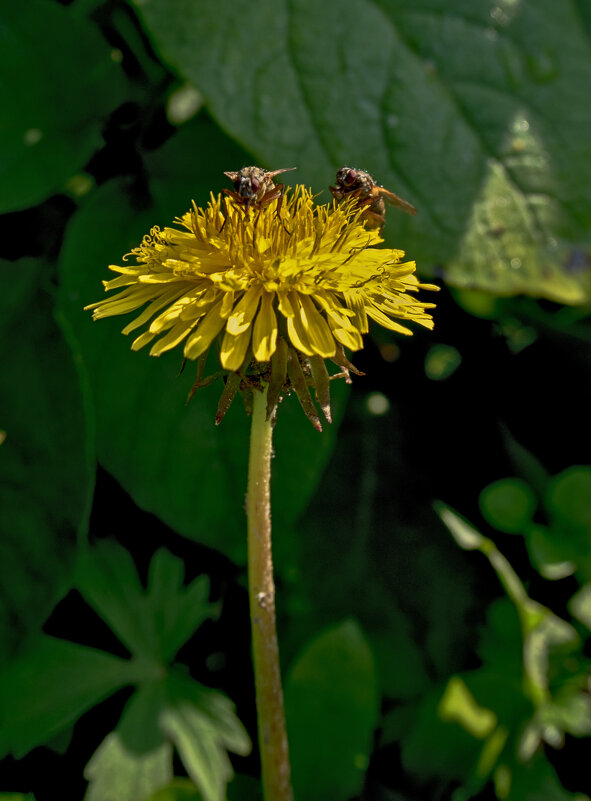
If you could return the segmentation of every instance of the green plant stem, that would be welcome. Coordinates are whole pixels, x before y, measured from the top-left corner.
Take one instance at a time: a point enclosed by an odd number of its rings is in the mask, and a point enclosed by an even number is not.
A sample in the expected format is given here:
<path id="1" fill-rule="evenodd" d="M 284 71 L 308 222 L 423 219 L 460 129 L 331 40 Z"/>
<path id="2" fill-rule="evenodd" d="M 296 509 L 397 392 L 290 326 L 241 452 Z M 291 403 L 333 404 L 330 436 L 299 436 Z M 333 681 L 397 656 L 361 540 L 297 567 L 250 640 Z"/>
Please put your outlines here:
<path id="1" fill-rule="evenodd" d="M 249 462 L 247 500 L 248 532 L 248 580 L 257 712 L 264 801 L 292 801 L 293 795 L 290 780 L 290 770 L 275 618 L 275 595 L 272 560 L 271 536 L 270 477 L 272 441 L 272 424 L 266 420 L 266 387 L 264 392 L 255 391 L 252 417 Z"/>

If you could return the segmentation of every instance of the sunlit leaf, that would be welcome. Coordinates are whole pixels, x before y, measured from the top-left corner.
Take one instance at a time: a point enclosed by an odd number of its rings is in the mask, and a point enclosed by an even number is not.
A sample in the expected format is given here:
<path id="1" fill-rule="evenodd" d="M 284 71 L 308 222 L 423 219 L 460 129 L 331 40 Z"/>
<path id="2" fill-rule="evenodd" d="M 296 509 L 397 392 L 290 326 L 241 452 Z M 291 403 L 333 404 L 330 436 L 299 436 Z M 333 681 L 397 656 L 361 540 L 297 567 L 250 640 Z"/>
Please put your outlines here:
<path id="1" fill-rule="evenodd" d="M 576 465 L 568 468 L 552 478 L 548 486 L 545 498 L 545 506 L 551 521 L 552 534 L 557 540 L 557 544 L 567 557 L 575 566 L 583 582 L 591 579 L 591 564 L 588 557 L 591 546 L 591 467 Z"/>
<path id="2" fill-rule="evenodd" d="M 94 480 L 86 403 L 79 374 L 68 346 L 52 314 L 52 298 L 37 287 L 44 276 L 44 266 L 29 259 L 13 263 L 1 262 L 0 267 L 0 431 L 0 527 L 2 531 L 0 561 L 2 577 L 0 597 L 0 662 L 10 657 L 30 632 L 38 630 L 57 601 L 69 586 L 77 539 L 85 535 Z"/>
<path id="3" fill-rule="evenodd" d="M 591 69 L 588 39 L 579 17 L 551 0 L 525 0 L 492 8 L 488 0 L 416 3 L 411 0 L 343 0 L 337 4 L 304 0 L 298 3 L 267 1 L 238 5 L 232 0 L 207 0 L 191 6 L 179 0 L 135 0 L 139 14 L 162 59 L 198 87 L 215 119 L 263 163 L 275 167 L 298 165 L 298 178 L 324 192 L 343 163 L 364 168 L 420 210 L 415 219 L 390 210 L 387 227 L 388 239 L 408 250 L 424 269 L 443 264 L 445 278 L 456 286 L 481 288 L 503 295 L 524 292 L 571 303 L 588 301 L 591 289 L 589 222 L 591 218 L 591 110 L 586 98 Z"/>
<path id="4" fill-rule="evenodd" d="M 573 616 L 582 622 L 591 630 L 591 584 L 587 583 L 572 597 L 569 606 L 569 610 Z"/>
<path id="5" fill-rule="evenodd" d="M 172 779 L 172 746 L 165 739 L 158 726 L 158 717 L 163 705 L 163 687 L 155 684 L 145 684 L 130 700 L 116 729 L 105 738 L 86 766 L 84 774 L 89 781 L 89 786 L 83 801 L 110 801 L 115 798 L 119 801 L 144 801 L 156 790 L 166 785 Z"/>
<path id="6" fill-rule="evenodd" d="M 294 791 L 298 798 L 313 798 L 319 801 L 344 801 L 360 791 L 368 764 L 373 729 L 377 723 L 378 693 L 376 673 L 372 652 L 358 624 L 350 620 L 321 633 L 306 645 L 291 667 L 285 684 L 285 699 Z M 311 732 L 314 739 L 314 747 L 310 743 Z"/>
<path id="7" fill-rule="evenodd" d="M 242 725 L 235 715 L 232 703 L 223 695 L 199 686 L 194 682 L 172 672 L 166 680 L 167 692 L 167 703 L 160 716 L 161 729 L 175 746 L 186 770 L 203 795 L 204 801 L 224 801 L 226 784 L 234 774 L 226 750 L 245 755 L 250 751 L 250 741 Z"/>
<path id="8" fill-rule="evenodd" d="M 557 580 L 573 574 L 576 569 L 576 558 L 579 554 L 573 549 L 572 544 L 569 540 L 562 537 L 560 529 L 556 530 L 540 525 L 532 525 L 528 530 L 526 536 L 527 547 L 533 564 L 542 576 L 552 580 Z"/>
<path id="9" fill-rule="evenodd" d="M 111 49 L 90 20 L 78 18 L 62 5 L 44 0 L 29 0 L 25 3 L 3 3 L 0 19 L 2 46 L 0 50 L 0 72 L 3 76 L 0 116 L 0 213 L 39 203 L 52 193 L 62 191 L 68 179 L 81 169 L 102 141 L 101 130 L 106 116 L 123 100 L 124 74 L 111 57 Z"/>

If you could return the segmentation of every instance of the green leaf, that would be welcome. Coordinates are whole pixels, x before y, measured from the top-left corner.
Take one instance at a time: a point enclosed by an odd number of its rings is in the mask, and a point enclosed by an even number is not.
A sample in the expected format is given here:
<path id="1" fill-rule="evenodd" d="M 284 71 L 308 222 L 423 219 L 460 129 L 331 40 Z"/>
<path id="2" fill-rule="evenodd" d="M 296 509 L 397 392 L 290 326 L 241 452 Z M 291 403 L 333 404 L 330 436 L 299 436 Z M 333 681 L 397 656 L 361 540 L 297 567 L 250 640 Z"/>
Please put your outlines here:
<path id="1" fill-rule="evenodd" d="M 0 793 L 0 801 L 36 801 L 33 794 L 9 793 Z"/>
<path id="2" fill-rule="evenodd" d="M 160 789 L 150 796 L 146 801 L 203 801 L 203 797 L 194 784 L 190 779 L 180 778 L 176 778 L 166 786 Z"/>
<path id="3" fill-rule="evenodd" d="M 564 7 L 551 0 L 526 0 L 492 9 L 488 0 L 426 0 L 419 8 L 413 0 L 342 0 L 338 3 L 261 0 L 256 3 L 208 0 L 192 5 L 179 0 L 135 0 L 139 15 L 163 59 L 198 88 L 214 118 L 264 164 L 276 167 L 298 166 L 297 180 L 325 191 L 339 166 L 350 164 L 368 169 L 383 184 L 418 206 L 419 216 L 411 219 L 390 210 L 387 229 L 392 244 L 401 243 L 424 270 L 443 263 L 445 279 L 456 286 L 480 288 L 500 294 L 527 293 L 578 304 L 590 298 L 589 262 L 591 207 L 591 109 L 586 99 L 591 73 L 589 37 L 571 3 Z"/>
<path id="4" fill-rule="evenodd" d="M 3 532 L 0 547 L 2 586 L 0 598 L 0 662 L 13 655 L 29 633 L 37 631 L 70 583 L 77 539 L 85 536 L 94 480 L 91 449 L 87 438 L 88 418 L 80 377 L 67 344 L 53 316 L 51 298 L 36 287 L 44 277 L 45 267 L 30 259 L 14 263 L 0 262 L 0 428 L 2 432 L 0 448 L 0 528 Z"/>
<path id="5" fill-rule="evenodd" d="M 205 620 L 217 617 L 218 608 L 208 602 L 210 584 L 207 576 L 199 576 L 189 586 L 183 585 L 185 568 L 183 561 L 164 549 L 159 549 L 152 558 L 149 571 L 147 606 L 151 610 L 155 623 L 154 627 L 156 636 L 161 643 L 161 658 L 165 663 L 171 661 L 181 647 Z"/>
<path id="6" fill-rule="evenodd" d="M 323 632 L 305 645 L 290 669 L 285 685 L 285 702 L 295 796 L 299 798 L 313 798 L 317 801 L 344 801 L 360 792 L 371 752 L 372 734 L 377 721 L 379 694 L 373 655 L 360 627 L 355 621 L 348 620 Z M 311 736 L 315 744 L 311 748 Z"/>
<path id="7" fill-rule="evenodd" d="M 470 550 L 481 549 L 485 540 L 483 536 L 464 519 L 447 506 L 438 501 L 433 504 L 442 521 L 446 526 L 459 546 L 466 550 Z"/>
<path id="8" fill-rule="evenodd" d="M 435 776 L 449 780 L 464 780 L 472 774 L 482 748 L 482 742 L 476 738 L 459 723 L 444 721 L 438 712 L 442 690 L 432 691 L 422 699 L 418 709 L 415 713 L 410 730 L 406 731 L 401 744 L 401 756 L 404 770 L 422 778 Z"/>
<path id="9" fill-rule="evenodd" d="M 551 480 L 546 497 L 546 502 L 548 510 L 554 517 L 567 526 L 576 527 L 587 532 L 591 531 L 591 467 L 585 466 L 574 466 L 565 470 Z"/>
<path id="10" fill-rule="evenodd" d="M 515 534 L 522 533 L 530 522 L 537 505 L 536 497 L 527 483 L 517 478 L 510 478 L 493 482 L 482 491 L 479 497 L 479 503 L 482 514 L 490 525 L 502 532 Z"/>
<path id="11" fill-rule="evenodd" d="M 569 610 L 572 615 L 583 623 L 587 628 L 591 630 L 591 583 L 587 583 L 581 587 L 577 593 L 572 597 L 569 603 Z"/>
<path id="12" fill-rule="evenodd" d="M 164 739 L 158 725 L 158 719 L 164 705 L 163 686 L 151 683 L 142 686 L 129 702 L 115 731 L 107 735 L 85 768 L 84 774 L 90 783 L 84 801 L 110 801 L 115 798 L 119 801 L 142 801 L 169 783 L 172 777 L 172 745 Z M 185 796 L 188 801 L 196 796 Z"/>
<path id="13" fill-rule="evenodd" d="M 0 114 L 0 213 L 20 209 L 40 202 L 53 193 L 63 190 L 66 183 L 85 163 L 102 142 L 101 131 L 105 116 L 123 100 L 124 75 L 111 57 L 111 50 L 90 21 L 76 18 L 72 11 L 48 0 L 29 0 L 25 3 L 3 3 L 0 19 L 2 46 L 0 50 L 0 72 L 3 76 L 2 100 Z"/>
<path id="14" fill-rule="evenodd" d="M 552 523 L 552 529 L 559 538 L 570 559 L 574 563 L 583 582 L 591 579 L 591 564 L 588 557 L 591 547 L 591 466 L 573 466 L 553 477 L 549 484 L 545 499 L 545 504 Z"/>
<path id="15" fill-rule="evenodd" d="M 225 696 L 205 688 L 177 673 L 171 672 L 166 680 L 167 694 L 167 703 L 160 716 L 160 725 L 163 731 L 176 747 L 186 770 L 203 795 L 204 801 L 224 801 L 226 784 L 234 774 L 226 752 L 230 750 L 243 756 L 250 752 L 250 742 L 245 730 L 235 714 L 233 705 Z"/>
<path id="16" fill-rule="evenodd" d="M 197 577 L 189 586 L 183 586 L 184 566 L 183 561 L 161 548 L 153 557 L 150 566 L 148 588 L 146 592 L 141 585 L 134 563 L 128 551 L 113 542 L 103 542 L 81 557 L 78 573 L 79 590 L 134 655 L 165 665 L 171 661 L 180 648 L 204 620 L 212 617 L 217 609 L 208 602 L 209 581 L 206 576 Z"/>
<path id="17" fill-rule="evenodd" d="M 539 525 L 533 525 L 527 530 L 526 539 L 529 554 L 533 564 L 543 577 L 553 580 L 557 580 L 573 574 L 576 569 L 576 564 L 573 560 L 579 555 L 573 551 L 572 544 L 561 536 L 560 528 L 558 531 Z"/>
<path id="18" fill-rule="evenodd" d="M 108 263 L 121 263 L 122 255 L 138 244 L 153 225 L 169 226 L 175 216 L 188 210 L 192 198 L 206 204 L 210 190 L 217 191 L 224 183 L 223 170 L 243 161 L 244 155 L 203 117 L 186 125 L 151 161 L 157 205 L 151 207 L 149 197 L 127 199 L 122 185 L 107 184 L 89 198 L 72 221 L 65 241 L 61 266 L 63 288 L 60 304 L 77 335 L 93 387 L 97 414 L 97 443 L 99 459 L 143 509 L 153 512 L 180 533 L 222 551 L 238 561 L 245 561 L 246 542 L 243 500 L 245 491 L 249 422 L 238 399 L 217 429 L 213 423 L 221 389 L 220 383 L 200 389 L 188 406 L 184 403 L 194 379 L 195 363 L 188 363 L 182 376 L 178 377 L 183 354 L 171 352 L 155 359 L 145 352 L 131 353 L 130 342 L 119 333 L 131 318 L 107 319 L 94 324 L 82 307 L 101 295 L 100 280 L 108 277 Z M 335 442 L 336 425 L 317 435 L 298 407 L 297 398 L 289 398 L 282 404 L 275 440 L 277 455 L 273 465 L 274 520 L 277 528 L 290 528 L 306 506 Z M 345 394 L 342 386 L 334 393 L 337 400 Z M 298 480 L 298 492 L 293 491 L 293 474 Z M 211 359 L 209 373 L 218 369 Z"/>
<path id="19" fill-rule="evenodd" d="M 520 672 L 518 664 L 516 674 L 505 674 L 484 668 L 451 677 L 445 688 L 432 691 L 422 699 L 402 739 L 402 760 L 405 768 L 424 781 L 425 777 L 436 777 L 459 781 L 470 791 L 465 797 L 470 798 L 483 785 L 498 759 L 510 733 L 519 730 L 531 712 L 531 706 L 524 697 L 519 684 Z"/>
<path id="20" fill-rule="evenodd" d="M 35 640 L 27 650 L 0 673 L 0 708 L 3 718 L 0 722 L 0 755 L 11 753 L 18 759 L 36 746 L 43 744 L 76 721 L 82 714 L 120 688 L 134 681 L 134 669 L 131 663 L 99 651 L 43 635 Z"/>
<path id="21" fill-rule="evenodd" d="M 552 766 L 546 757 L 541 753 L 528 765 L 516 765 L 511 777 L 510 791 L 506 797 L 508 801 L 589 801 L 589 796 L 583 793 L 571 792 L 565 789 L 556 775 Z M 569 787 L 573 784 L 579 784 L 573 771 L 573 782 L 569 781 Z"/>

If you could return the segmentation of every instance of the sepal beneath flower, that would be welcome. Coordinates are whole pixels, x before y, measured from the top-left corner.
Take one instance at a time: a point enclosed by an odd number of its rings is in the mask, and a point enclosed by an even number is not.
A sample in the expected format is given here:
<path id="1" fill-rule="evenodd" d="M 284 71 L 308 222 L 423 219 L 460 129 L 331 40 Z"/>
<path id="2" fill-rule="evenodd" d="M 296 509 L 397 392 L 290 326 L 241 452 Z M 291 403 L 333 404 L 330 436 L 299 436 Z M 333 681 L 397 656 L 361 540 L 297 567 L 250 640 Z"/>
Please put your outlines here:
<path id="1" fill-rule="evenodd" d="M 304 412 L 316 430 L 323 431 L 318 414 L 309 392 L 306 378 L 296 351 L 291 347 L 288 354 L 287 369 L 288 376 L 302 408 Z"/>

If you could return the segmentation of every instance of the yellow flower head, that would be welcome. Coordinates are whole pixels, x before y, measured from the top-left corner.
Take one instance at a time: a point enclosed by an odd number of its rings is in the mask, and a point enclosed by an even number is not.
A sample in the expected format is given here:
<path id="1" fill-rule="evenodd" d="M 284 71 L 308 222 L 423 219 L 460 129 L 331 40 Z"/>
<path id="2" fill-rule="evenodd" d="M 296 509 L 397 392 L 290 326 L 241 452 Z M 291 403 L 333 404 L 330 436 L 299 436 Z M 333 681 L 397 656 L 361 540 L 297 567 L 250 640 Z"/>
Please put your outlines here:
<path id="1" fill-rule="evenodd" d="M 225 218 L 220 197 L 213 197 L 205 209 L 195 207 L 176 222 L 181 230 L 155 227 L 131 253 L 138 263 L 132 266 L 109 266 L 119 277 L 103 282 L 106 290 L 123 289 L 118 294 L 85 307 L 92 310 L 94 319 L 131 312 L 149 304 L 122 332 L 127 334 L 145 325 L 149 326 L 131 344 L 135 351 L 151 343 L 150 355 L 157 356 L 181 344 L 186 359 L 203 357 L 215 340 L 221 340 L 219 358 L 222 369 L 230 374 L 234 395 L 250 374 L 269 384 L 270 414 L 281 394 L 293 387 L 312 422 L 319 427 L 302 395 L 312 383 L 327 418 L 331 419 L 327 398 L 328 377 L 323 359 L 330 359 L 347 371 L 353 368 L 344 355 L 343 346 L 354 351 L 362 348 L 369 318 L 397 333 L 412 334 L 402 322 L 415 322 L 432 329 L 432 316 L 425 310 L 435 305 L 418 301 L 414 295 L 419 288 L 434 289 L 438 287 L 417 282 L 414 262 L 402 262 L 403 251 L 374 247 L 383 241 L 376 230 L 366 230 L 354 202 L 317 206 L 310 191 L 299 185 L 284 201 L 280 220 L 274 202 L 250 216 L 228 203 Z"/>

